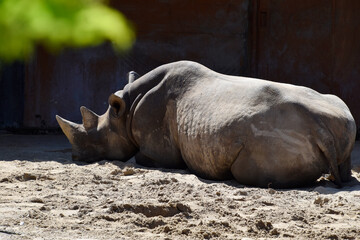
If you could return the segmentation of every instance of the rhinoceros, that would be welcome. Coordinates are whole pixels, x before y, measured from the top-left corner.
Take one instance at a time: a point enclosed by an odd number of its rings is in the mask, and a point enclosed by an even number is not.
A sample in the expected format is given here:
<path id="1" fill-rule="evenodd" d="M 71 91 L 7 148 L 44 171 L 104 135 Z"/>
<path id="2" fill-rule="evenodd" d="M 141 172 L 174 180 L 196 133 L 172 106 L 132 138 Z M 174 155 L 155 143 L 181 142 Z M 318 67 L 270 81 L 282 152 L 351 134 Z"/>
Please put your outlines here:
<path id="1" fill-rule="evenodd" d="M 104 159 L 113 159 L 125 161 L 135 155 L 136 161 L 146 166 L 169 168 L 187 168 L 200 177 L 215 180 L 224 180 L 234 178 L 241 184 L 263 187 L 277 187 L 284 188 L 305 186 L 315 182 L 322 174 L 331 173 L 336 184 L 340 186 L 351 178 L 351 153 L 355 140 L 356 128 L 354 120 L 346 104 L 339 98 L 333 95 L 321 94 L 310 88 L 258 79 L 225 75 L 213 71 L 198 63 L 187 61 L 180 61 L 161 66 L 140 77 L 134 72 L 129 74 L 129 82 L 123 89 L 110 95 L 108 109 L 103 115 L 99 116 L 85 107 L 80 107 L 83 124 L 75 124 L 56 115 L 57 121 L 72 145 L 73 159 L 88 162 Z"/>

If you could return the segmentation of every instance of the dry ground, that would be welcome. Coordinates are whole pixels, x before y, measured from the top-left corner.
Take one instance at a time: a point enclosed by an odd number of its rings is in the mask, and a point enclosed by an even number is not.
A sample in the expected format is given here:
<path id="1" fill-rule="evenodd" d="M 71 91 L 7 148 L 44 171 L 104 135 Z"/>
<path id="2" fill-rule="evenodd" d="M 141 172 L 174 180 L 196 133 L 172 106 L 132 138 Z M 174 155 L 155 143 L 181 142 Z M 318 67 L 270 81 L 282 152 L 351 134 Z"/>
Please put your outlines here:
<path id="1" fill-rule="evenodd" d="M 290 238 L 317 239 L 360 239 L 360 144 L 357 143 L 353 159 L 353 176 L 357 178 L 342 189 L 336 189 L 332 183 L 324 180 L 309 188 L 285 190 L 263 189 L 243 186 L 234 181 L 215 182 L 202 179 L 186 171 L 154 169 L 145 168 L 135 164 L 133 160 L 125 163 L 116 161 L 103 161 L 92 164 L 82 164 L 71 161 L 70 146 L 63 135 L 35 136 L 12 135 L 2 131 L 0 138 L 0 239 L 192 239 Z"/>

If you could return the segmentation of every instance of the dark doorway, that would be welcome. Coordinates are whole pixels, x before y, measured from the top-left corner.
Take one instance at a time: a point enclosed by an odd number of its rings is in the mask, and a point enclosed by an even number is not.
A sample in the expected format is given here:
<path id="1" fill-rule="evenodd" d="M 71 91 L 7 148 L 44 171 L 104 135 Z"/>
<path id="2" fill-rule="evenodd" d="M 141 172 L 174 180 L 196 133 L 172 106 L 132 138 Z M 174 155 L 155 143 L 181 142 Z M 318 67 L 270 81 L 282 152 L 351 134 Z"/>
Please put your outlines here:
<path id="1" fill-rule="evenodd" d="M 24 63 L 16 62 L 10 65 L 0 65 L 0 128 L 17 128 L 22 127 L 23 123 L 24 96 Z"/>

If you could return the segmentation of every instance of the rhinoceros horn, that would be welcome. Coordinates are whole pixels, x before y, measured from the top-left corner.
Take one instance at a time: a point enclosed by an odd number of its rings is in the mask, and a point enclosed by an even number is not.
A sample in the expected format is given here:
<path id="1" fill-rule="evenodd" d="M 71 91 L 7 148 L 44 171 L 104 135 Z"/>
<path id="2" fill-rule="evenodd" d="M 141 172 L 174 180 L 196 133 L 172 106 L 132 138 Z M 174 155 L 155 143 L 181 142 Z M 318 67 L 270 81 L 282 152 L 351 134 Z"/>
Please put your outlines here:
<path id="1" fill-rule="evenodd" d="M 56 119 L 60 126 L 62 130 L 71 143 L 73 143 L 74 135 L 81 132 L 84 132 L 84 129 L 82 125 L 74 123 L 65 119 L 61 118 L 60 116 L 56 115 Z"/>
<path id="2" fill-rule="evenodd" d="M 81 106 L 80 109 L 82 117 L 83 123 L 83 125 L 86 131 L 88 131 L 96 127 L 97 127 L 98 123 L 99 116 L 95 113 L 84 106 Z"/>

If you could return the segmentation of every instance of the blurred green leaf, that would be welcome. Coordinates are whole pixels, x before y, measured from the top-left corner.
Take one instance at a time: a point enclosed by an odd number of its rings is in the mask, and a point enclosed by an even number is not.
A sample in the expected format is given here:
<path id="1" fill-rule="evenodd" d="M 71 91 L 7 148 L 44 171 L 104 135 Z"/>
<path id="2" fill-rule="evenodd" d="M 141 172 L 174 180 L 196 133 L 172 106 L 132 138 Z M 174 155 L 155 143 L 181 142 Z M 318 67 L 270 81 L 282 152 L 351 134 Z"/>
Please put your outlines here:
<path id="1" fill-rule="evenodd" d="M 110 41 L 117 50 L 125 50 L 130 48 L 135 38 L 135 35 L 131 25 L 121 13 L 105 5 L 103 1 L 97 0 L 0 0 L 0 58 L 9 61 L 20 59 L 26 59 L 33 53 L 36 46 L 41 45 L 51 51 L 58 51 L 66 47 L 79 47 L 94 46 L 106 41 Z"/>

